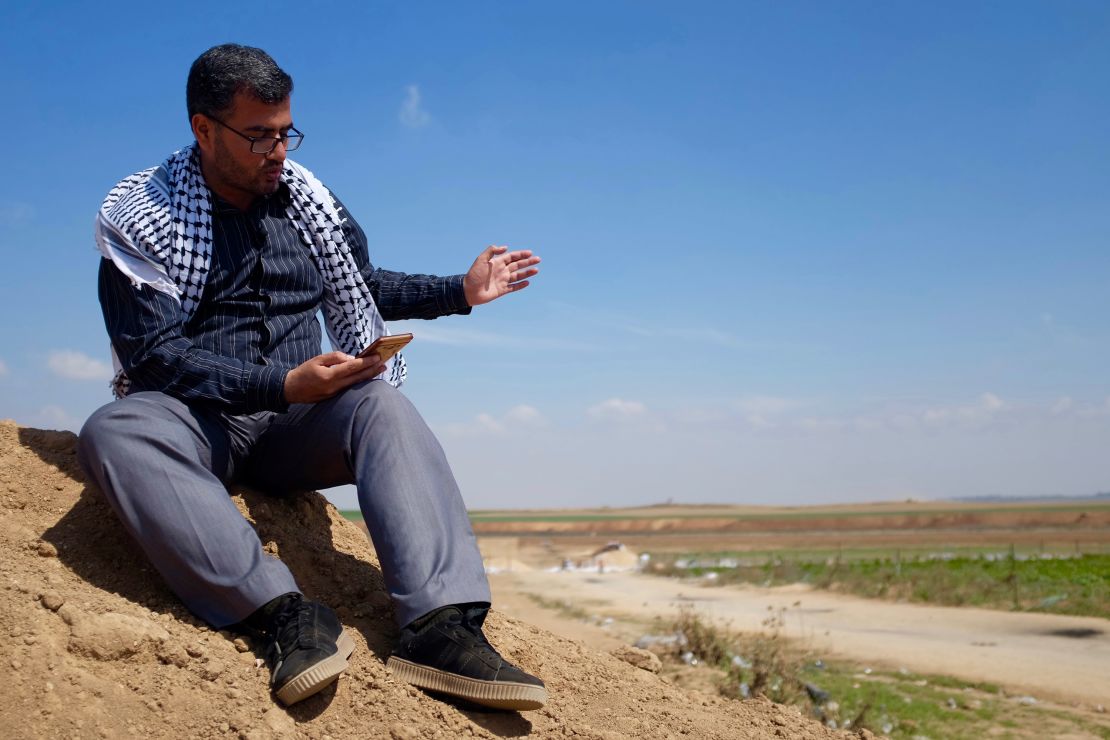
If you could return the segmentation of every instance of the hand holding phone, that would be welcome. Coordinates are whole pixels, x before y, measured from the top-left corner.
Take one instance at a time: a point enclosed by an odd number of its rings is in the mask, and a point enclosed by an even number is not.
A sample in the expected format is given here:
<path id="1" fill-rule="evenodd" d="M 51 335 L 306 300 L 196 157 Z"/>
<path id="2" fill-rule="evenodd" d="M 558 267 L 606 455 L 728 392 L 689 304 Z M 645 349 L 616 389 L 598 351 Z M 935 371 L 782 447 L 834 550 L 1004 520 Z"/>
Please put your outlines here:
<path id="1" fill-rule="evenodd" d="M 384 336 L 380 337 L 362 351 L 357 357 L 362 358 L 378 353 L 382 363 L 386 362 L 413 339 L 413 334 L 408 333 Z"/>

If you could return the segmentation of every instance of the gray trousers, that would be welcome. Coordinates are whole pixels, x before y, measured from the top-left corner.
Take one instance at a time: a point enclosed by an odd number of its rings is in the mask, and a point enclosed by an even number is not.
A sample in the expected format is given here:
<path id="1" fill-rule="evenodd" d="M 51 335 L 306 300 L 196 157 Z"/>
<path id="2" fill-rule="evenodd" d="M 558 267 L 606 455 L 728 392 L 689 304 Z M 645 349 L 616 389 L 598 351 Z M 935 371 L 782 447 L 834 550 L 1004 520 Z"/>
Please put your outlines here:
<path id="1" fill-rule="evenodd" d="M 384 381 L 363 382 L 324 402 L 294 405 L 286 414 L 266 412 L 236 417 L 198 405 L 191 406 L 159 392 L 139 392 L 100 408 L 87 420 L 79 436 L 78 457 L 83 469 L 100 487 L 126 527 L 173 590 L 193 612 L 218 629 L 238 622 L 278 595 L 299 590 L 287 566 L 264 552 L 256 533 L 231 501 L 224 483 L 237 480 L 276 494 L 353 483 L 394 604 L 397 623 L 402 626 L 433 609 L 450 604 L 490 601 L 490 590 L 463 501 L 440 445 L 407 398 Z"/>

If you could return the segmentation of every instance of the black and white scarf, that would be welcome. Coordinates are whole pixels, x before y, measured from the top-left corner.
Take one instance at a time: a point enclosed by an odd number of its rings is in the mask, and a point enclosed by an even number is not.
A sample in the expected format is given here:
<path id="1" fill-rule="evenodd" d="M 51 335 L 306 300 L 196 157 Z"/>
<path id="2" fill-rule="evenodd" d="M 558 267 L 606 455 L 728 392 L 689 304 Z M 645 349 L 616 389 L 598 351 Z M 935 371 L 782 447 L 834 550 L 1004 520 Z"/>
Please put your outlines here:
<path id="1" fill-rule="evenodd" d="M 145 284 L 178 300 L 186 323 L 200 303 L 211 262 L 212 240 L 212 213 L 209 192 L 201 174 L 197 147 L 195 143 L 174 153 L 162 164 L 124 178 L 107 195 L 97 215 L 95 234 L 97 246 L 104 258 L 111 260 L 138 288 Z M 310 171 L 286 159 L 281 177 L 291 193 L 286 213 L 308 248 L 325 284 L 323 307 L 327 333 L 334 347 L 353 356 L 388 331 L 347 244 L 340 217 L 331 194 Z M 407 375 L 404 359 L 398 354 L 388 362 L 384 378 L 393 386 L 401 386 Z M 113 347 L 113 361 L 117 371 L 111 385 L 117 399 L 126 395 L 130 385 Z"/>

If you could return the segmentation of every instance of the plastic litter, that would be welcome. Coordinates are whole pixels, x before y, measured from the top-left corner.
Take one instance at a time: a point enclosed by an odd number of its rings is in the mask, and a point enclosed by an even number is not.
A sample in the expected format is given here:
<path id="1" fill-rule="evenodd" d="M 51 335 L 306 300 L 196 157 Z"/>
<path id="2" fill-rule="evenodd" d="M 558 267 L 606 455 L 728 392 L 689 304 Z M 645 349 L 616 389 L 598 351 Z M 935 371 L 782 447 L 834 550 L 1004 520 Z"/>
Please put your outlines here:
<path id="1" fill-rule="evenodd" d="M 830 693 L 813 684 L 809 683 L 805 683 L 804 688 L 807 694 L 813 703 L 817 705 L 825 704 L 830 698 Z"/>
<path id="2" fill-rule="evenodd" d="M 654 645 L 669 646 L 684 646 L 687 642 L 685 636 L 680 633 L 674 633 L 667 635 L 658 635 L 646 634 L 637 639 L 633 646 L 643 649 L 647 649 Z"/>
<path id="3" fill-rule="evenodd" d="M 1068 594 L 1059 594 L 1050 596 L 1042 600 L 1039 604 L 1039 608 L 1048 608 L 1068 599 Z"/>

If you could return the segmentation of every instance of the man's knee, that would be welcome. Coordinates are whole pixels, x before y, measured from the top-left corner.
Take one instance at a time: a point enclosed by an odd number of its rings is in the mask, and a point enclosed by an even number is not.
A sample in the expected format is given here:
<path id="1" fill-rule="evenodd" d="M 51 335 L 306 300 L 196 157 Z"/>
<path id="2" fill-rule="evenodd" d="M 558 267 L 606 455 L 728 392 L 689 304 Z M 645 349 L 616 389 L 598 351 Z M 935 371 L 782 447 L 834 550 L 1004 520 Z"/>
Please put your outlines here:
<path id="1" fill-rule="evenodd" d="M 87 472 L 91 472 L 93 462 L 109 454 L 113 444 L 118 442 L 126 426 L 127 412 L 119 407 L 121 402 L 117 401 L 97 409 L 84 423 L 78 435 L 77 449 L 78 461 Z"/>
<path id="2" fill-rule="evenodd" d="M 368 442 L 414 443 L 420 442 L 417 447 L 436 446 L 434 436 L 421 416 L 407 397 L 394 387 L 380 379 L 354 386 L 346 393 L 343 402 L 345 406 L 343 411 L 348 421 L 348 442 L 352 450 L 360 449 Z"/>
<path id="3" fill-rule="evenodd" d="M 108 460 L 125 457 L 135 452 L 131 446 L 135 441 L 144 437 L 156 437 L 165 442 L 169 442 L 176 436 L 180 436 L 182 444 L 188 442 L 188 430 L 160 403 L 137 396 L 130 396 L 98 408 L 85 422 L 79 434 L 77 448 L 78 460 L 86 472 L 92 472 L 94 466 Z"/>
<path id="4" fill-rule="evenodd" d="M 344 395 L 342 401 L 351 415 L 355 427 L 383 423 L 388 423 L 392 420 L 411 418 L 418 415 L 410 401 L 396 388 L 382 380 L 371 380 L 351 387 Z"/>

